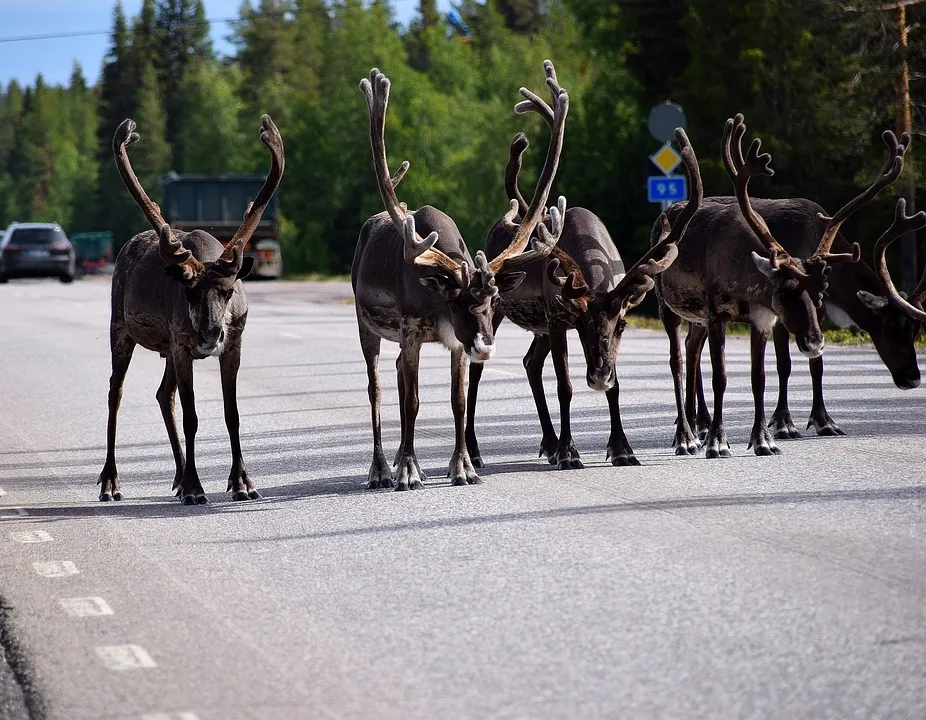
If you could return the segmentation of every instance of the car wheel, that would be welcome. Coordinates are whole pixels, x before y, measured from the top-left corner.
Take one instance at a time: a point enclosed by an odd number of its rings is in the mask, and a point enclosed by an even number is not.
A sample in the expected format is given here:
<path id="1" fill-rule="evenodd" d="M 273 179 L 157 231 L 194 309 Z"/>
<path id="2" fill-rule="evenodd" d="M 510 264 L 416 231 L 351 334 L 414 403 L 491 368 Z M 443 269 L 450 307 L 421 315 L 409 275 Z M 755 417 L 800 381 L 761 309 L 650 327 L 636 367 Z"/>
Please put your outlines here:
<path id="1" fill-rule="evenodd" d="M 0 273 L 0 284 L 4 284 L 8 282 L 8 277 L 4 274 Z"/>
<path id="2" fill-rule="evenodd" d="M 74 280 L 74 275 L 70 274 L 66 274 L 68 275 L 63 275 L 59 278 L 62 283 L 72 283 Z"/>

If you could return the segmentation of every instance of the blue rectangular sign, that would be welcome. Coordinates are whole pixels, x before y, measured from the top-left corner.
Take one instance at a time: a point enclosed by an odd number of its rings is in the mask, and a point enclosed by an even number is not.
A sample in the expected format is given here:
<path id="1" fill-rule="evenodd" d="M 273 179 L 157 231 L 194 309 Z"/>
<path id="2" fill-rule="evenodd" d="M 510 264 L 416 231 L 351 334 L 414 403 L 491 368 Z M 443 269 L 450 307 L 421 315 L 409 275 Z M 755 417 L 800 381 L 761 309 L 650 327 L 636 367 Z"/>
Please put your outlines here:
<path id="1" fill-rule="evenodd" d="M 687 199 L 687 185 L 685 176 L 681 175 L 677 176 L 651 176 L 647 178 L 648 201 L 652 203 L 671 202 L 683 201 Z"/>

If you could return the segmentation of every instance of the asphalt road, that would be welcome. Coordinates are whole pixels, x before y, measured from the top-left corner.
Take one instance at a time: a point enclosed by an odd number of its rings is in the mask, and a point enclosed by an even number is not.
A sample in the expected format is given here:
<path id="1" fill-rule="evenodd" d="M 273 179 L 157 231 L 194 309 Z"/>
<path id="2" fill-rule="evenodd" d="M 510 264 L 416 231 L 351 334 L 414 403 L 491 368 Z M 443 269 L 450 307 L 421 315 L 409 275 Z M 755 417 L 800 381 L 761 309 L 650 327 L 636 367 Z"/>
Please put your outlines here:
<path id="1" fill-rule="evenodd" d="M 338 718 L 923 718 L 926 714 L 926 472 L 923 461 L 924 391 L 897 391 L 871 348 L 828 348 L 826 385 L 829 411 L 849 436 L 782 441 L 783 456 L 757 459 L 746 447 L 751 419 L 747 340 L 729 338 L 728 428 L 733 459 L 676 458 L 669 447 L 674 413 L 664 333 L 630 329 L 618 358 L 625 427 L 643 467 L 615 469 L 603 461 L 608 432 L 605 399 L 577 382 L 573 408 L 576 442 L 588 469 L 560 472 L 537 459 L 539 428 L 520 361 L 531 337 L 509 324 L 502 325 L 498 353 L 484 374 L 480 410 L 485 485 L 457 488 L 442 477 L 452 447 L 448 353 L 435 346 L 423 352 L 418 454 L 431 479 L 422 492 L 365 491 L 371 444 L 364 366 L 346 284 L 248 284 L 252 304 L 239 387 L 244 457 L 265 500 L 234 504 L 224 491 L 230 461 L 215 358 L 197 363 L 198 462 L 211 505 L 184 507 L 170 494 L 173 464 L 155 397 L 163 366 L 156 354 L 137 350 L 125 387 L 117 449 L 125 502 L 99 504 L 95 482 L 104 459 L 108 349 L 108 283 L 95 278 L 64 286 L 54 282 L 13 282 L 0 288 L 0 527 L 0 635 L 11 668 L 0 668 L 0 705 L 9 717 L 24 717 L 19 685 L 2 681 L 10 670 L 20 678 L 33 718 L 199 720 Z M 395 345 L 386 342 L 382 361 L 384 438 L 389 456 L 398 444 Z M 810 402 L 806 363 L 797 361 L 792 386 L 794 420 L 806 420 Z M 581 379 L 581 352 L 573 334 L 572 363 Z M 768 406 L 777 387 L 770 375 Z"/>

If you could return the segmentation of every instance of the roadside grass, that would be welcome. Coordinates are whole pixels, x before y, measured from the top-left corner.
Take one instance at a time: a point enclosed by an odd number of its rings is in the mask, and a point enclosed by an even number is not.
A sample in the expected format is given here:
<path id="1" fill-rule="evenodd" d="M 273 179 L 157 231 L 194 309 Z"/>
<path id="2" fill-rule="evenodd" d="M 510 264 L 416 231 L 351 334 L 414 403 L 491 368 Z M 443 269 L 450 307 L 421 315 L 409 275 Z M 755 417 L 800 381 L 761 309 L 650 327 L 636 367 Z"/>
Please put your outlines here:
<path id="1" fill-rule="evenodd" d="M 315 272 L 309 273 L 288 273 L 284 272 L 280 279 L 288 281 L 303 282 L 309 281 L 314 282 L 331 282 L 335 281 L 350 282 L 350 275 L 344 274 L 327 274 Z"/>

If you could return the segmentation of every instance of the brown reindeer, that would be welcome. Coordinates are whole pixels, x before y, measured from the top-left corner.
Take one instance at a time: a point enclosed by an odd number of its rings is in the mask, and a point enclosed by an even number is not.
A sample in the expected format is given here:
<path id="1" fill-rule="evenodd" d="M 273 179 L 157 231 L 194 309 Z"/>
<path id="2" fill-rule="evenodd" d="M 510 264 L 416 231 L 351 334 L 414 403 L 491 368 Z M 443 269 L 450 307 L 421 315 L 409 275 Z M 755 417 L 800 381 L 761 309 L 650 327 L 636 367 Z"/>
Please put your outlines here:
<path id="1" fill-rule="evenodd" d="M 857 326 L 868 333 L 897 388 L 910 389 L 920 386 L 920 376 L 914 344 L 920 325 L 888 300 L 889 290 L 872 268 L 860 261 L 833 264 L 823 305 L 818 314 L 821 322 L 824 315 L 839 326 Z M 910 142 L 910 135 L 904 134 L 899 142 L 893 132 L 887 131 L 882 135 L 888 150 L 886 162 L 880 174 L 867 189 L 851 200 L 830 217 L 813 201 L 802 198 L 752 200 L 751 204 L 767 224 L 773 235 L 789 253 L 798 256 L 810 255 L 821 242 L 828 242 L 843 254 L 858 252 L 840 233 L 841 225 L 899 177 Z M 769 424 L 776 439 L 800 437 L 794 426 L 788 404 L 788 382 L 791 370 L 789 334 L 783 323 L 776 323 L 773 332 L 779 380 L 778 402 Z M 826 411 L 823 396 L 823 355 L 809 359 L 813 400 L 807 428 L 813 427 L 819 436 L 846 435 Z M 696 391 L 698 400 L 696 420 L 698 430 L 705 433 L 710 423 L 698 367 L 696 388 L 686 387 L 686 395 Z M 686 343 L 690 357 L 698 356 L 705 337 L 704 327 L 691 325 Z M 736 198 L 711 198 L 708 202 L 735 203 Z M 686 408 L 695 401 L 686 401 Z"/>
<path id="2" fill-rule="evenodd" d="M 830 253 L 835 234 L 825 236 L 806 260 L 788 253 L 776 239 L 761 216 L 754 209 L 748 195 L 748 180 L 755 175 L 772 175 L 770 154 L 759 154 L 760 141 L 755 138 L 744 158 L 741 145 L 746 128 L 741 114 L 725 123 L 721 156 L 735 188 L 737 204 L 706 201 L 692 219 L 676 263 L 656 279 L 660 311 L 670 342 L 670 364 L 675 390 L 678 418 L 674 443 L 678 454 L 694 454 L 699 446 L 688 419 L 694 417 L 694 407 L 683 408 L 681 373 L 680 324 L 682 317 L 709 337 L 713 370 L 714 414 L 707 436 L 706 457 L 730 457 L 730 451 L 723 422 L 722 409 L 726 380 L 724 352 L 725 326 L 731 319 L 751 323 L 752 386 L 755 406 L 755 418 L 749 444 L 758 456 L 780 453 L 766 425 L 764 405 L 765 376 L 764 351 L 773 327 L 780 320 L 795 337 L 800 351 L 812 358 L 822 355 L 824 341 L 817 314 L 822 303 L 832 262 L 857 261 L 860 253 L 857 244 L 851 253 Z M 700 357 L 700 343 L 691 343 L 687 371 L 687 385 L 693 389 Z M 658 237 L 658 226 L 654 226 L 653 239 Z"/>
<path id="3" fill-rule="evenodd" d="M 367 100 L 370 122 L 370 140 L 377 180 L 385 211 L 368 219 L 361 229 L 352 267 L 352 279 L 361 345 L 367 366 L 373 433 L 373 457 L 368 477 L 368 488 L 420 489 L 424 478 L 414 448 L 414 431 L 418 408 L 418 372 L 421 343 L 440 342 L 451 352 L 451 403 L 455 427 L 455 445 L 448 472 L 454 486 L 481 483 L 464 442 L 466 357 L 478 364 L 491 358 L 494 352 L 493 316 L 499 293 L 509 292 L 525 279 L 521 266 L 549 255 L 561 231 L 559 210 L 550 210 L 554 219 L 552 231 L 543 226 L 532 250 L 525 252 L 534 229 L 541 222 L 562 147 L 569 96 L 563 91 L 557 99 L 556 115 L 547 158 L 530 207 L 507 249 L 490 262 L 480 251 L 473 260 L 452 218 L 430 205 L 411 212 L 398 200 L 395 189 L 410 166 L 406 160 L 394 176 L 389 172 L 384 137 L 385 119 L 390 87 L 389 80 L 376 68 L 359 84 Z M 401 420 L 401 443 L 395 458 L 398 473 L 395 482 L 382 448 L 380 425 L 381 390 L 377 366 L 382 338 L 399 343 L 401 350 L 396 362 Z"/>
<path id="4" fill-rule="evenodd" d="M 899 292 L 894 284 L 887 267 L 886 252 L 892 242 L 910 232 L 915 232 L 926 226 L 926 212 L 921 211 L 911 216 L 906 215 L 906 200 L 900 197 L 896 203 L 894 220 L 889 228 L 876 243 L 874 254 L 876 270 L 885 290 L 886 295 L 875 300 L 868 298 L 867 302 L 876 303 L 883 309 L 889 302 L 916 323 L 926 323 L 926 312 L 923 307 L 926 300 L 926 268 L 911 297 Z"/>
<path id="5" fill-rule="evenodd" d="M 139 140 L 135 122 L 127 119 L 117 128 L 112 142 L 116 164 L 125 185 L 155 230 L 135 235 L 119 253 L 113 273 L 110 337 L 112 356 L 106 460 L 98 481 L 101 501 L 122 500 L 114 452 L 117 418 L 124 380 L 136 344 L 160 354 L 167 362 L 157 396 L 177 467 L 173 487 L 184 506 L 208 502 L 195 466 L 194 443 L 198 425 L 193 393 L 193 361 L 215 355 L 219 357 L 225 416 L 232 450 L 232 465 L 227 487 L 235 501 L 260 498 L 247 472 L 241 453 L 236 388 L 241 355 L 241 339 L 247 317 L 247 300 L 240 280 L 252 270 L 253 260 L 242 253 L 281 180 L 284 168 L 283 144 L 278 130 L 268 115 L 261 117 L 260 140 L 271 150 L 271 169 L 254 202 L 249 205 L 242 224 L 226 247 L 206 231 L 173 232 L 140 184 L 128 160 L 127 147 Z M 175 393 L 179 388 L 187 458 L 181 450 L 174 414 Z"/>
<path id="6" fill-rule="evenodd" d="M 494 319 L 496 329 L 505 316 L 535 336 L 523 360 L 541 425 L 540 453 L 559 469 L 583 468 L 571 435 L 570 410 L 572 388 L 568 368 L 567 329 L 577 330 L 586 360 L 586 380 L 589 387 L 606 395 L 609 408 L 611 429 L 605 456 L 614 465 L 639 465 L 621 425 L 616 359 L 624 329 L 626 313 L 641 302 L 654 285 L 653 277 L 668 268 L 678 255 L 676 245 L 699 206 L 703 193 L 697 158 L 683 130 L 679 129 L 675 132 L 692 184 L 692 199 L 670 227 L 665 215 L 660 217 L 660 241 L 627 271 L 619 252 L 602 221 L 588 209 L 572 207 L 565 212 L 561 237 L 549 260 L 534 262 L 524 268 L 528 276 L 517 289 L 503 295 Z M 522 133 L 512 141 L 505 179 L 506 192 L 523 214 L 528 207 L 516 185 L 528 141 Z M 467 445 L 477 467 L 483 465 L 475 430 L 475 411 L 482 368 L 473 365 L 468 395 Z M 560 411 L 559 437 L 553 427 L 543 388 L 542 373 L 545 360 L 552 353 Z M 514 229 L 508 216 L 494 225 L 486 240 L 486 252 L 491 257 L 506 246 Z M 554 118 L 541 99 L 534 97 L 520 104 L 523 110 L 537 109 L 549 124 Z M 555 75 L 550 90 L 556 93 Z"/>

